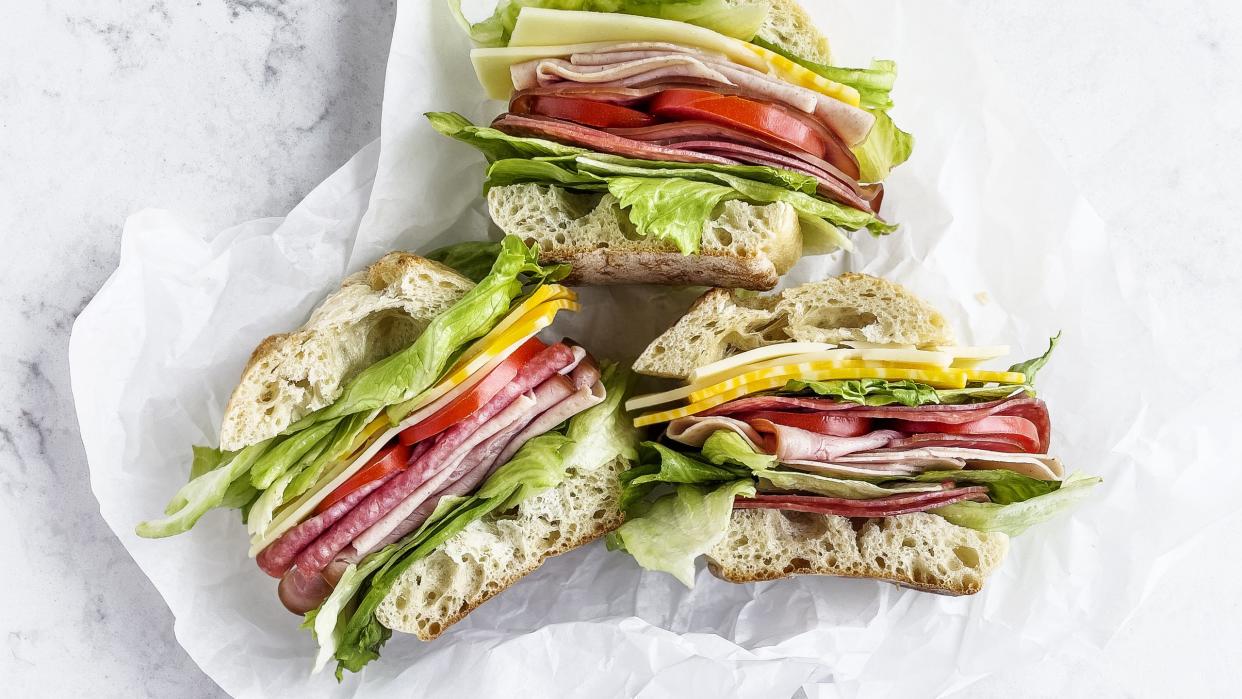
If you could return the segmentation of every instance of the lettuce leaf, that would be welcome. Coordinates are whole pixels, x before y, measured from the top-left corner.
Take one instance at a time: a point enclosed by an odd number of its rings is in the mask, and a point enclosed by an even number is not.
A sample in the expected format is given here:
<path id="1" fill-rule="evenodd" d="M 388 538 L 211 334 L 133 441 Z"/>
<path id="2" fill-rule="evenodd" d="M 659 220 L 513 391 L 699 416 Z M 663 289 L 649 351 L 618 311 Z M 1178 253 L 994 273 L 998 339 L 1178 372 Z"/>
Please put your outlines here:
<path id="1" fill-rule="evenodd" d="M 472 25 L 461 10 L 461 0 L 449 0 L 450 7 L 458 22 L 476 44 L 483 47 L 507 47 L 521 9 L 525 7 L 629 14 L 681 21 L 704 27 L 723 34 L 746 40 L 754 36 L 766 17 L 768 6 L 766 0 L 761 0 L 745 4 L 736 4 L 721 0 L 500 0 L 492 16 Z"/>
<path id="2" fill-rule="evenodd" d="M 991 503 L 961 502 L 930 510 L 935 514 L 940 515 L 953 524 L 981 531 L 1002 532 L 1010 536 L 1018 536 L 1031 526 L 1049 519 L 1067 510 L 1087 496 L 1092 488 L 1103 481 L 1098 477 L 1090 477 L 1080 474 L 1073 474 L 1061 482 L 1060 488 L 1052 492 L 1022 501 L 1005 504 Z"/>
<path id="3" fill-rule="evenodd" d="M 886 110 L 894 106 L 890 93 L 895 84 L 897 76 L 897 67 L 895 61 L 873 59 L 869 68 L 854 68 L 838 67 L 819 63 L 806 59 L 791 52 L 779 45 L 757 37 L 750 42 L 780 55 L 809 70 L 835 82 L 855 88 L 860 94 L 860 106 L 867 109 Z"/>
<path id="4" fill-rule="evenodd" d="M 426 255 L 427 259 L 442 263 L 478 284 L 490 271 L 500 253 L 501 248 L 500 243 L 484 241 L 469 241 L 442 247 Z"/>
<path id="5" fill-rule="evenodd" d="M 430 112 L 425 114 L 434 129 L 443 135 L 457 139 L 474 147 L 483 153 L 489 162 L 512 158 L 525 158 L 574 155 L 589 152 L 584 149 L 566 145 L 540 138 L 513 136 L 492 128 L 476 126 L 470 120 L 459 114 L 448 112 Z"/>
<path id="6" fill-rule="evenodd" d="M 714 488 L 694 485 L 679 485 L 675 491 L 656 500 L 642 516 L 627 520 L 609 539 L 610 547 L 628 551 L 643 568 L 668 572 L 688 587 L 694 587 L 694 561 L 709 550 L 725 536 L 731 517 L 734 498 L 738 495 L 754 495 L 754 483 L 748 478 L 730 482 Z"/>
<path id="7" fill-rule="evenodd" d="M 353 599 L 337 599 L 330 608 L 321 607 L 313 622 L 323 658 L 326 643 L 338 661 L 337 678 L 346 670 L 356 672 L 376 657 L 392 633 L 375 619 L 375 611 L 404 571 L 476 520 L 492 513 L 508 510 L 562 482 L 571 468 L 595 468 L 617 458 L 633 458 L 638 435 L 620 407 L 632 382 L 632 375 L 613 364 L 604 363 L 601 375 L 608 396 L 603 403 L 568 420 L 564 434 L 554 431 L 529 440 L 510 460 L 495 471 L 474 494 L 440 503 L 418 532 L 372 555 L 381 561 L 367 571 L 368 578 L 348 593 Z M 349 615 L 334 615 L 332 609 L 350 609 Z"/>
<path id="8" fill-rule="evenodd" d="M 860 182 L 880 182 L 886 179 L 893 168 L 907 161 L 913 150 L 914 140 L 912 135 L 899 129 L 885 111 L 869 110 L 875 116 L 876 121 L 864 141 L 851 148 L 860 165 Z"/>
<path id="9" fill-rule="evenodd" d="M 740 198 L 732 187 L 673 178 L 614 177 L 606 180 L 609 192 L 616 198 L 621 208 L 629 210 L 629 218 L 635 225 L 638 235 L 671 241 L 683 255 L 696 254 L 699 250 L 704 228 L 716 207 L 726 200 Z"/>
<path id="10" fill-rule="evenodd" d="M 871 406 L 900 405 L 911 407 L 930 404 L 959 404 L 983 402 L 1004 398 L 1026 391 L 1033 395 L 1033 390 L 1028 386 L 1009 384 L 994 386 L 970 386 L 959 389 L 937 389 L 927 385 L 908 380 L 892 381 L 881 379 L 850 379 L 815 381 L 791 380 L 782 388 L 783 393 L 812 393 L 842 401 Z"/>
<path id="11" fill-rule="evenodd" d="M 993 503 L 1003 505 L 1021 502 L 1049 494 L 1062 488 L 1062 481 L 1036 479 L 1005 469 L 973 469 L 926 472 L 915 476 L 903 477 L 903 479 L 918 482 L 936 482 L 950 480 L 962 485 L 982 485 L 988 488 L 990 497 Z"/>
<path id="12" fill-rule="evenodd" d="M 621 474 L 622 487 L 621 506 L 624 511 L 637 515 L 642 513 L 636 507 L 658 484 L 697 484 L 723 482 L 749 477 L 751 471 L 747 468 L 719 464 L 715 465 L 703 462 L 686 453 L 680 452 L 654 442 L 643 442 L 639 449 L 640 465 Z"/>
<path id="13" fill-rule="evenodd" d="M 485 335 L 509 312 L 512 301 L 522 293 L 525 275 L 540 284 L 554 272 L 538 265 L 537 251 L 514 236 L 508 236 L 501 242 L 501 250 L 490 273 L 458 301 L 431 321 L 414 343 L 363 370 L 348 383 L 340 397 L 328 407 L 304 419 L 289 431 L 304 429 L 309 425 L 339 417 L 387 407 L 390 421 L 397 424 L 409 410 L 406 402 L 415 398 L 438 379 L 450 362 L 468 343 Z"/>
<path id="14" fill-rule="evenodd" d="M 1049 345 L 1047 350 L 1041 355 L 1026 361 L 1015 364 L 1007 371 L 1023 373 L 1025 376 L 1027 384 L 1033 386 L 1036 374 L 1047 364 L 1053 351 L 1059 342 L 1062 334 L 1059 332 L 1049 339 Z"/>
<path id="15" fill-rule="evenodd" d="M 253 465 L 265 452 L 272 443 L 270 439 L 242 449 L 226 461 L 192 479 L 177 492 L 166 508 L 164 518 L 142 522 L 135 527 L 136 534 L 145 538 L 161 538 L 185 532 L 192 528 L 201 516 L 211 509 L 222 506 L 234 482 L 245 477 Z"/>
<path id="16" fill-rule="evenodd" d="M 267 489 L 278 479 L 316 447 L 323 448 L 324 442 L 340 423 L 340 419 L 324 421 L 283 437 L 278 437 L 271 448 L 255 463 L 251 470 L 251 482 L 257 489 Z"/>
<path id="17" fill-rule="evenodd" d="M 938 490 L 938 486 L 911 482 L 895 482 L 882 485 L 863 480 L 853 479 L 841 479 L 798 471 L 782 470 L 757 470 L 756 475 L 765 480 L 774 488 L 785 491 L 800 491 L 830 497 L 862 500 L 879 498 L 904 493 Z"/>
<path id="18" fill-rule="evenodd" d="M 776 464 L 777 457 L 755 452 L 739 434 L 728 430 L 718 430 L 709 436 L 702 446 L 701 450 L 703 457 L 713 464 L 720 465 L 732 464 L 742 466 L 757 471 L 770 468 Z"/>
<path id="19" fill-rule="evenodd" d="M 364 429 L 375 417 L 376 413 L 357 413 L 342 420 L 320 452 L 289 483 L 284 496 L 287 501 L 302 495 L 316 484 L 329 466 L 337 463 L 356 449 L 359 437 Z"/>

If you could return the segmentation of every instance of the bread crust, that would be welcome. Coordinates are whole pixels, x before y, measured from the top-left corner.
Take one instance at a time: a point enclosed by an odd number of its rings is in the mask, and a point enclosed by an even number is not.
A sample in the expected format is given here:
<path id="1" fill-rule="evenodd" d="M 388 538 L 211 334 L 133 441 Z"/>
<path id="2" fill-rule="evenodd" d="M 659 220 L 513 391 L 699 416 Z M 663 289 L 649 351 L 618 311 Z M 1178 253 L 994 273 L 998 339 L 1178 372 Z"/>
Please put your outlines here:
<path id="1" fill-rule="evenodd" d="M 276 435 L 302 416 L 335 400 L 351 376 L 416 338 L 428 322 L 472 288 L 474 283 L 444 265 L 408 252 L 390 252 L 364 270 L 346 277 L 337 291 L 325 298 L 302 327 L 290 332 L 274 334 L 262 340 L 251 353 L 224 411 L 220 435 L 221 448 L 232 451 Z"/>

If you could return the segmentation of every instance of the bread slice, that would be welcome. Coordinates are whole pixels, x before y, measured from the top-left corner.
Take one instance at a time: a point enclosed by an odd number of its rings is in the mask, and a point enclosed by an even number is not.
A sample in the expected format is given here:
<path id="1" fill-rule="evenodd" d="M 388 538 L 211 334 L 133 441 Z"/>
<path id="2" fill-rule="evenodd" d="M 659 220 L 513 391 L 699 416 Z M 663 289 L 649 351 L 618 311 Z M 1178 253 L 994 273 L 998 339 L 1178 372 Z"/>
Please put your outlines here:
<path id="1" fill-rule="evenodd" d="M 541 263 L 570 263 L 573 269 L 565 283 L 594 285 L 640 283 L 721 286 L 758 290 L 771 290 L 802 255 L 802 234 L 796 211 L 783 201 L 757 207 L 740 201 L 726 201 L 706 225 L 699 254 L 688 256 L 681 253 L 670 243 L 637 236 L 629 219 L 611 195 L 570 193 L 559 187 L 527 183 L 493 188 L 487 194 L 490 216 L 503 231 L 539 245 Z"/>
<path id="2" fill-rule="evenodd" d="M 793 54 L 817 63 L 830 64 L 830 51 L 828 39 L 821 33 L 805 10 L 794 0 L 769 0 L 769 12 L 757 35 L 760 39 L 777 45 Z M 754 0 L 726 0 L 731 5 L 748 4 Z"/>
<path id="3" fill-rule="evenodd" d="M 346 278 L 339 289 L 324 300 L 300 330 L 268 337 L 254 350 L 225 409 L 220 437 L 223 450 L 235 450 L 277 435 L 298 419 L 333 402 L 341 393 L 345 383 L 363 369 L 412 343 L 435 317 L 462 297 L 474 283 L 439 263 L 408 253 L 393 251 L 366 269 Z"/>
<path id="4" fill-rule="evenodd" d="M 376 611 L 378 620 L 392 630 L 415 634 L 423 640 L 431 640 L 488 600 L 540 566 L 548 558 L 586 544 L 617 528 L 625 519 L 618 506 L 620 494 L 619 474 L 629 465 L 619 458 L 593 468 L 572 467 L 561 484 L 521 503 L 512 511 L 482 517 L 405 571 Z"/>
<path id="5" fill-rule="evenodd" d="M 708 553 L 710 571 L 723 579 L 738 583 L 771 580 L 802 574 L 809 574 L 878 579 L 925 591 L 951 595 L 973 594 L 979 591 L 990 574 L 1000 565 L 1008 549 L 1008 536 L 1002 533 L 985 533 L 954 525 L 932 513 L 916 513 L 877 519 L 857 520 L 836 516 L 767 509 L 734 510 L 727 536 Z"/>
<path id="6" fill-rule="evenodd" d="M 930 346 L 955 344 L 947 320 L 938 311 L 899 284 L 868 275 L 849 273 L 788 289 L 773 296 L 745 296 L 723 289 L 712 289 L 699 298 L 684 317 L 650 344 L 633 366 L 638 373 L 684 380 L 695 368 L 756 347 L 792 341 L 837 343 L 848 340 Z"/>

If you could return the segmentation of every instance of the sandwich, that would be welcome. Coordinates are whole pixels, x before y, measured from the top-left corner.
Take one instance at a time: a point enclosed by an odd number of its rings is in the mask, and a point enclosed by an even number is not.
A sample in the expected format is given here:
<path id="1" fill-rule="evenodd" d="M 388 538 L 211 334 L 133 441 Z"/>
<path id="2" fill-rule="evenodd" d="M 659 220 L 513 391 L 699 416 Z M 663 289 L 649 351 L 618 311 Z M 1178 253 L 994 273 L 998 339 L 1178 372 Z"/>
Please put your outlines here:
<path id="1" fill-rule="evenodd" d="M 637 439 L 620 406 L 629 381 L 627 373 L 567 340 L 546 343 L 537 337 L 561 311 L 579 310 L 573 291 L 555 282 L 568 270 L 538 265 L 534 251 L 512 236 L 502 241 L 488 270 L 478 268 L 478 255 L 451 253 L 443 257 L 472 265 L 478 283 L 437 261 L 394 251 L 342 283 L 297 331 L 268 337 L 255 349 L 224 411 L 219 449 L 196 447 L 190 482 L 176 494 L 162 519 L 141 523 L 136 532 L 145 537 L 165 537 L 189 530 L 208 509 L 239 508 L 259 569 L 278 580 L 276 594 L 287 609 L 302 616 L 319 643 L 316 670 L 335 658 L 338 677 L 373 660 L 394 629 L 428 641 L 550 557 L 592 541 L 621 524 L 618 475 L 634 455 Z"/>
<path id="2" fill-rule="evenodd" d="M 1057 338 L 1042 356 L 999 370 L 985 367 L 1008 354 L 1007 346 L 958 346 L 944 316 L 900 285 L 867 275 L 847 274 L 762 297 L 715 289 L 702 296 L 683 318 L 650 344 L 635 364 L 636 372 L 681 381 L 678 387 L 628 400 L 636 425 L 658 429 L 658 439 L 642 443 L 638 464 L 622 475 L 626 522 L 609 538 L 610 546 L 628 551 L 644 568 L 666 571 L 692 586 L 697 558 L 705 555 L 712 574 L 740 584 L 803 574 L 872 578 L 949 596 L 976 593 L 1005 557 L 1010 538 L 1081 499 L 1100 479 L 1066 474 L 1060 460 L 1050 454 L 1051 426 L 1047 407 L 1034 388 L 1035 377 L 1048 361 Z"/>
<path id="3" fill-rule="evenodd" d="M 435 130 L 480 149 L 489 162 L 484 187 L 491 217 L 502 231 L 538 245 L 542 262 L 572 264 L 568 284 L 644 283 L 717 286 L 767 291 L 802 256 L 852 247 L 843 230 L 867 229 L 878 236 L 895 230 L 881 215 L 884 178 L 910 155 L 913 140 L 888 118 L 896 69 L 892 61 L 874 61 L 868 69 L 833 66 L 826 41 L 794 0 L 652 2 L 645 0 L 503 0 L 492 17 L 475 25 L 461 19 L 477 45 L 470 57 L 487 97 L 505 102 L 508 108 L 486 127 L 453 113 L 427 114 Z"/>

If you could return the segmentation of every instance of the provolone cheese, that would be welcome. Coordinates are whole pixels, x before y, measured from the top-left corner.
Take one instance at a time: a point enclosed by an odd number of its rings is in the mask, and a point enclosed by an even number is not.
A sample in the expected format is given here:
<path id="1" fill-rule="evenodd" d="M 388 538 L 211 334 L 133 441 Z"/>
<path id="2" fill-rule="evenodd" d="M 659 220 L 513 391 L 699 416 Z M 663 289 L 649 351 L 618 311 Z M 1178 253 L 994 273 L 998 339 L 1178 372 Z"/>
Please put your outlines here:
<path id="1" fill-rule="evenodd" d="M 855 88 L 832 81 L 765 48 L 694 25 L 679 21 L 630 15 L 523 7 L 518 17 L 507 48 L 473 49 L 471 57 L 480 81 L 491 99 L 508 100 L 513 87 L 509 66 L 537 58 L 562 57 L 583 51 L 582 45 L 601 42 L 608 43 L 638 41 L 675 43 L 716 52 L 739 64 L 779 78 L 791 84 L 814 90 L 853 106 L 860 105 L 860 95 Z"/>
<path id="2" fill-rule="evenodd" d="M 789 342 L 765 346 L 743 352 L 711 363 L 695 369 L 688 378 L 691 384 L 695 384 L 737 368 L 782 357 L 834 349 L 834 345 L 815 342 Z"/>

